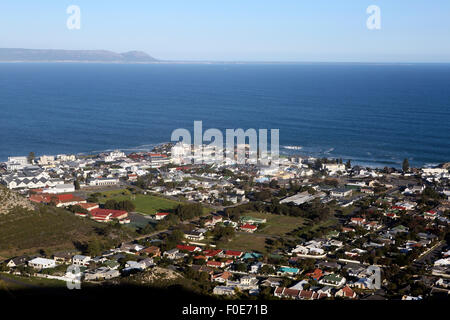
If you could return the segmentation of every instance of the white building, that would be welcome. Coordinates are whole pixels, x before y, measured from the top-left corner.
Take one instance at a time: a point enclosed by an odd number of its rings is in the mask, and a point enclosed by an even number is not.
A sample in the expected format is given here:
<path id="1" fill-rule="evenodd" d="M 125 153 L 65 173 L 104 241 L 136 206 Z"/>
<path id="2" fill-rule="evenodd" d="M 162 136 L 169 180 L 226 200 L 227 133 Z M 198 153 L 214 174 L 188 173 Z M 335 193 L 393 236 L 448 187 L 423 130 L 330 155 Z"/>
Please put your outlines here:
<path id="1" fill-rule="evenodd" d="M 339 188 L 331 191 L 330 195 L 334 197 L 340 198 L 350 196 L 352 193 L 352 189 Z"/>
<path id="2" fill-rule="evenodd" d="M 104 186 L 115 185 L 119 184 L 119 179 L 115 178 L 95 178 L 97 179 L 93 179 L 89 180 L 89 185 L 92 186 Z"/>
<path id="3" fill-rule="evenodd" d="M 218 295 L 234 295 L 235 293 L 235 291 L 233 287 L 225 286 L 216 286 L 213 290 L 213 294 Z"/>
<path id="4" fill-rule="evenodd" d="M 39 165 L 51 165 L 55 164 L 55 158 L 54 156 L 50 156 L 44 155 L 40 157 L 38 161 L 37 161 Z"/>
<path id="5" fill-rule="evenodd" d="M 64 181 L 60 179 L 54 179 L 50 178 L 49 174 L 45 172 L 41 171 L 27 170 L 25 170 L 5 176 L 3 177 L 2 182 L 7 188 L 12 189 L 29 189 L 49 187 L 55 186 L 60 184 L 64 184 Z"/>
<path id="6" fill-rule="evenodd" d="M 424 175 L 441 175 L 448 174 L 449 170 L 444 168 L 423 168 L 422 170 Z"/>
<path id="7" fill-rule="evenodd" d="M 339 171 L 344 172 L 346 171 L 346 167 L 345 164 L 341 164 L 334 163 L 330 164 L 322 164 L 322 169 L 326 170 L 331 174 L 337 173 Z"/>
<path id="8" fill-rule="evenodd" d="M 125 153 L 118 150 L 117 150 L 110 152 L 106 157 L 105 155 L 104 161 L 107 162 L 112 162 L 116 160 L 121 158 L 125 158 L 126 157 Z"/>
<path id="9" fill-rule="evenodd" d="M 284 199 L 279 202 L 282 203 L 294 203 L 295 205 L 299 205 L 313 200 L 315 197 L 307 192 L 308 191 L 305 191 Z"/>
<path id="10" fill-rule="evenodd" d="M 181 143 L 183 142 L 179 142 L 173 146 L 171 150 L 171 161 L 176 164 L 190 163 L 191 150 L 191 146 L 189 144 Z"/>
<path id="11" fill-rule="evenodd" d="M 28 164 L 28 158 L 26 157 L 8 157 L 8 161 L 6 162 L 7 170 L 10 171 L 16 170 L 20 170 L 27 166 Z"/>
<path id="12" fill-rule="evenodd" d="M 82 255 L 75 255 L 72 259 L 74 265 L 83 266 L 88 266 L 91 260 L 91 257 Z"/>
<path id="13" fill-rule="evenodd" d="M 38 257 L 38 258 L 33 259 L 28 262 L 28 265 L 33 268 L 38 270 L 52 268 L 56 267 L 56 263 L 53 259 L 49 259 L 43 258 Z"/>
<path id="14" fill-rule="evenodd" d="M 68 193 L 74 192 L 75 190 L 74 184 L 60 184 L 62 185 L 57 185 L 53 187 L 43 189 L 43 193 L 51 194 Z"/>
<path id="15" fill-rule="evenodd" d="M 75 161 L 76 159 L 75 155 L 71 155 L 59 154 L 61 155 L 57 155 L 57 158 L 60 162 Z"/>

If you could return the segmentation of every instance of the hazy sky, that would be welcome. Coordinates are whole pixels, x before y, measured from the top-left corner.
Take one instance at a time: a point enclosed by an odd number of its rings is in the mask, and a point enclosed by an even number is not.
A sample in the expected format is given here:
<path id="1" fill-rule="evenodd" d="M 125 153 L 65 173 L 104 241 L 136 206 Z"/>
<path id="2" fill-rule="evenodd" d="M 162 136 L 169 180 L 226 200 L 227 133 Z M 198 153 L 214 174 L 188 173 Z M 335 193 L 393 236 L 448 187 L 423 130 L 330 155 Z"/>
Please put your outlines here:
<path id="1" fill-rule="evenodd" d="M 142 50 L 159 59 L 213 60 L 298 61 L 450 62 L 450 0 L 193 0 L 21 0 L 0 0 L 0 47 L 79 49 L 104 49 L 116 51 Z M 369 5 L 378 5 L 381 10 L 381 30 L 368 30 L 366 26 L 367 15 L 366 10 Z M 66 10 L 69 5 L 78 5 L 81 10 L 81 30 L 69 30 L 66 26 L 67 15 Z"/>

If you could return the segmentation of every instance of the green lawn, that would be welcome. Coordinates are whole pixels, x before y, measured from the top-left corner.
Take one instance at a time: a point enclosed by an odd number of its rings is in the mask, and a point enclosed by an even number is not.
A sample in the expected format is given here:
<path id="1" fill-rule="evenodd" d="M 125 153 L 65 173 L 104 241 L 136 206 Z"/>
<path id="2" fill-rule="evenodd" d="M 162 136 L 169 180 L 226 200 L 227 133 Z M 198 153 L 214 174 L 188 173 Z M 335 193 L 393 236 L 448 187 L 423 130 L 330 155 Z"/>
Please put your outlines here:
<path id="1" fill-rule="evenodd" d="M 181 202 L 176 201 L 167 199 L 160 197 L 149 195 L 132 195 L 128 190 L 124 189 L 125 190 L 119 190 L 104 192 L 102 194 L 99 198 L 100 203 L 104 203 L 108 200 L 113 199 L 117 201 L 128 200 L 132 201 L 136 208 L 135 210 L 140 213 L 152 215 L 158 212 L 169 212 L 176 208 Z"/>
<path id="2" fill-rule="evenodd" d="M 27 277 L 8 274 L 0 273 L 0 290 L 19 290 L 32 288 L 53 287 L 53 288 L 58 287 L 63 287 L 67 285 L 65 281 L 61 281 L 59 280 L 42 278 L 32 277 Z"/>
<path id="3" fill-rule="evenodd" d="M 238 234 L 234 237 L 232 241 L 225 243 L 221 247 L 231 250 L 236 250 L 248 252 L 255 252 L 266 253 L 265 243 L 266 237 L 262 235 L 258 234 L 252 234 Z"/>
<path id="4" fill-rule="evenodd" d="M 308 230 L 311 231 L 315 231 L 320 228 L 326 228 L 331 226 L 337 223 L 337 220 L 333 217 L 319 223 L 314 224 L 309 227 Z"/>
<path id="5" fill-rule="evenodd" d="M 269 235 L 281 236 L 286 234 L 297 228 L 302 227 L 304 223 L 304 219 L 300 217 L 295 217 L 265 213 L 253 212 L 242 214 L 245 216 L 250 216 L 256 218 L 263 218 L 267 219 L 267 223 L 258 229 L 257 233 Z"/>
<path id="6" fill-rule="evenodd" d="M 302 227 L 304 224 L 304 219 L 299 217 L 295 217 L 279 215 L 267 213 L 251 212 L 247 213 L 244 213 L 243 216 L 250 216 L 256 218 L 264 218 L 268 221 L 260 227 L 255 233 L 238 233 L 230 242 L 222 244 L 224 248 L 232 250 L 239 250 L 249 252 L 254 252 L 267 253 L 266 247 L 266 239 L 280 236 L 284 236 L 295 229 Z"/>
<path id="7" fill-rule="evenodd" d="M 156 196 L 150 195 L 132 195 L 129 190 L 124 189 L 122 190 L 116 190 L 112 191 L 102 192 L 99 198 L 99 202 L 103 204 L 108 200 L 113 199 L 117 201 L 128 200 L 132 201 L 135 206 L 135 211 L 141 213 L 151 215 L 155 214 L 158 212 L 172 212 L 178 205 L 184 203 L 181 201 L 177 201 Z M 207 208 L 204 208 L 204 214 L 212 211 Z"/>

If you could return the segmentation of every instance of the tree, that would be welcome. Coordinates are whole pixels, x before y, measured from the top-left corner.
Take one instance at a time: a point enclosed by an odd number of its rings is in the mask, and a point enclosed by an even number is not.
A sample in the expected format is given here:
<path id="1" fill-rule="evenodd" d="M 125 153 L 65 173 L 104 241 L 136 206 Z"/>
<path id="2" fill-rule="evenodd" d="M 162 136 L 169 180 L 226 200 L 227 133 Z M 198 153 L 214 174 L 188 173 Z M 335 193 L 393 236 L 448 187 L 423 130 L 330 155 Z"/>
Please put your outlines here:
<path id="1" fill-rule="evenodd" d="M 271 188 L 276 188 L 278 185 L 278 181 L 275 179 L 274 179 L 270 181 L 269 186 Z"/>
<path id="2" fill-rule="evenodd" d="M 262 190 L 264 191 L 257 192 L 254 194 L 254 198 L 258 201 L 263 201 L 271 197 L 271 195 L 270 191 L 266 190 Z"/>
<path id="3" fill-rule="evenodd" d="M 212 234 L 216 241 L 227 241 L 232 239 L 235 233 L 235 229 L 233 227 L 229 226 L 224 226 L 216 225 L 214 229 L 212 230 Z"/>
<path id="4" fill-rule="evenodd" d="M 177 242 L 181 242 L 184 238 L 184 233 L 180 230 L 175 230 L 169 235 L 168 239 L 169 241 L 179 243 Z"/>
<path id="5" fill-rule="evenodd" d="M 29 163 L 33 163 L 33 162 L 35 158 L 35 154 L 34 152 L 30 152 L 27 158 L 27 159 Z"/>
<path id="6" fill-rule="evenodd" d="M 351 169 L 351 160 L 349 160 L 351 159 L 347 160 L 346 164 L 346 168 L 349 169 Z"/>
<path id="7" fill-rule="evenodd" d="M 67 208 L 70 212 L 75 213 L 81 213 L 88 214 L 89 212 L 88 210 L 84 208 L 79 205 L 72 205 Z"/>
<path id="8" fill-rule="evenodd" d="M 403 160 L 402 167 L 403 172 L 405 172 L 409 171 L 409 162 L 407 158 L 406 158 Z"/>
<path id="9" fill-rule="evenodd" d="M 116 200 L 110 199 L 105 202 L 104 207 L 105 209 L 109 209 L 113 210 L 116 209 L 117 205 L 118 205 Z"/>
<path id="10" fill-rule="evenodd" d="M 98 196 L 101 194 L 97 193 L 93 193 L 95 194 L 91 194 L 87 199 L 88 202 L 93 203 L 98 203 L 99 201 Z"/>
<path id="11" fill-rule="evenodd" d="M 135 205 L 129 200 L 117 201 L 113 199 L 112 199 L 105 201 L 104 207 L 105 209 L 118 210 L 124 210 L 128 212 L 134 211 L 135 209 Z"/>
<path id="12" fill-rule="evenodd" d="M 236 265 L 236 271 L 245 272 L 247 271 L 247 265 L 244 263 L 240 263 Z"/>
<path id="13" fill-rule="evenodd" d="M 179 219 L 183 221 L 191 219 L 202 215 L 203 211 L 203 207 L 200 204 L 196 203 L 185 204 L 179 205 L 178 205 L 176 209 L 175 210 L 175 215 L 179 217 Z"/>
<path id="14" fill-rule="evenodd" d="M 95 256 L 101 253 L 102 249 L 101 243 L 96 239 L 95 240 L 89 241 L 86 251 L 90 256 Z"/>
<path id="15" fill-rule="evenodd" d="M 263 265 L 260 270 L 261 273 L 264 274 L 273 274 L 275 273 L 275 269 L 272 266 L 268 265 Z"/>

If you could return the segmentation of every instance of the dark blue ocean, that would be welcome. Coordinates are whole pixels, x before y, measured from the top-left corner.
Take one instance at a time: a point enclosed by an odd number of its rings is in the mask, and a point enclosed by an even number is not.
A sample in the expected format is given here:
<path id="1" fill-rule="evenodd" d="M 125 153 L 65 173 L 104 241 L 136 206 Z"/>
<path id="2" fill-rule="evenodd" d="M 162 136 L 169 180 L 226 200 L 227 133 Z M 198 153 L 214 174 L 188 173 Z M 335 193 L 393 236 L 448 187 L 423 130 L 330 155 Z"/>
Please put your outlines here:
<path id="1" fill-rule="evenodd" d="M 181 64 L 128 65 L 94 64 L 26 64 L 0 64 L 0 161 L 12 155 L 27 155 L 31 150 L 37 154 L 84 153 L 114 149 L 130 150 L 145 150 L 158 143 L 170 141 L 171 132 L 177 128 L 193 129 L 193 120 L 202 120 L 204 129 L 211 128 L 280 128 L 280 145 L 302 146 L 300 153 L 316 156 L 339 157 L 370 166 L 399 166 L 405 157 L 414 165 L 430 165 L 450 160 L 450 65 L 414 64 L 407 65 L 309 64 Z"/>

